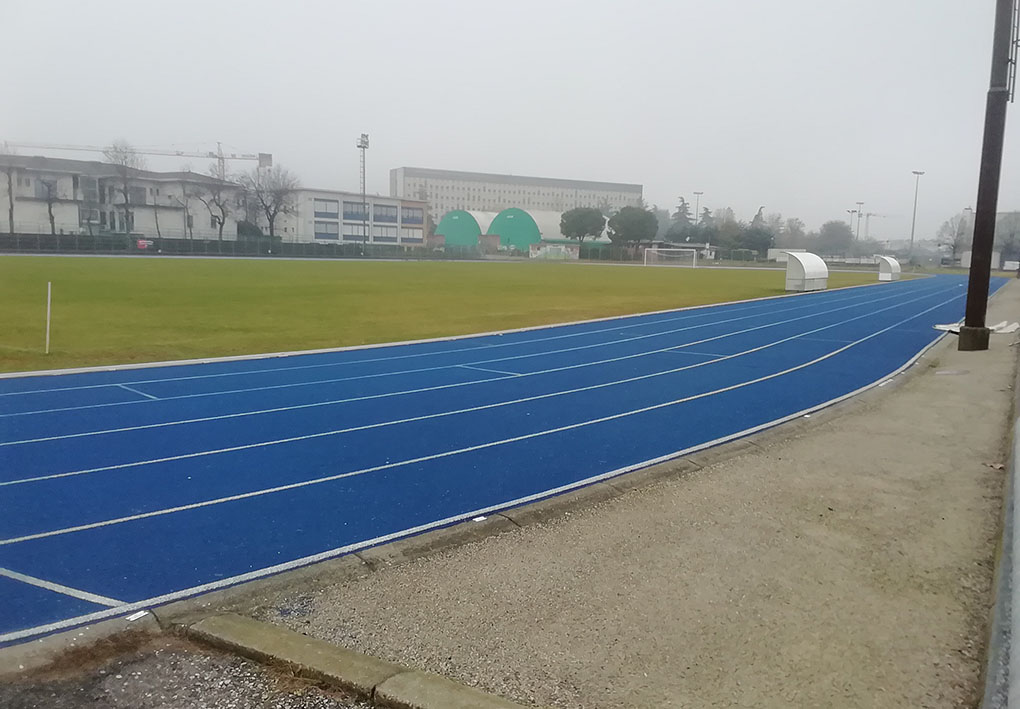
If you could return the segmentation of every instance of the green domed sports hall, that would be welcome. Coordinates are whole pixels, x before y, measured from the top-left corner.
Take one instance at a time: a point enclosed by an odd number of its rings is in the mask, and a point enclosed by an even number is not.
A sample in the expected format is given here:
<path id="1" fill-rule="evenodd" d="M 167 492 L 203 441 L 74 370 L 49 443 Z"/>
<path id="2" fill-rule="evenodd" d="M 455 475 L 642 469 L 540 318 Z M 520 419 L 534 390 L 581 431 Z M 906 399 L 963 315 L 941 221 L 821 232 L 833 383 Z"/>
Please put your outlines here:
<path id="1" fill-rule="evenodd" d="M 436 228 L 435 233 L 444 237 L 446 246 L 459 247 L 477 247 L 482 230 L 474 216 L 465 210 L 453 210 L 443 216 Z"/>
<path id="2" fill-rule="evenodd" d="M 533 217 L 523 209 L 512 207 L 501 211 L 493 220 L 486 233 L 490 235 L 498 235 L 500 239 L 500 247 L 509 248 L 524 252 L 528 252 L 532 243 L 537 243 L 541 241 L 541 233 Z"/>

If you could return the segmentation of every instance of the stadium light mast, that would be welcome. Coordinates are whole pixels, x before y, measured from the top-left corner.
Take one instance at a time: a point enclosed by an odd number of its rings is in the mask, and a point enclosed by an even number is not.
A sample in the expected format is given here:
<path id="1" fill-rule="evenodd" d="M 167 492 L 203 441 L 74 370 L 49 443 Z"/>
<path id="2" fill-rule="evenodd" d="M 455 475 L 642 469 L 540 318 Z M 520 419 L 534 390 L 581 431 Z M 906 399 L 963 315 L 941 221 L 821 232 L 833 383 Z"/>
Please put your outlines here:
<path id="1" fill-rule="evenodd" d="M 852 236 L 853 234 L 853 221 L 854 215 L 858 211 L 854 209 L 846 209 L 849 216 L 849 226 Z"/>
<path id="2" fill-rule="evenodd" d="M 863 201 L 857 201 L 856 203 L 858 208 L 857 211 L 857 228 L 856 230 L 855 241 L 859 240 L 860 233 L 861 217 L 863 213 Z"/>
<path id="3" fill-rule="evenodd" d="M 360 173 L 362 204 L 363 238 L 363 246 L 367 243 L 368 237 L 368 211 L 366 191 L 366 152 L 369 146 L 369 135 L 366 133 L 362 133 L 358 141 L 357 146 L 360 151 Z"/>
<path id="4" fill-rule="evenodd" d="M 918 200 L 919 180 L 920 176 L 924 175 L 925 171 L 918 171 L 916 170 L 911 172 L 915 177 L 915 191 L 913 207 L 913 212 L 909 245 L 908 253 L 908 257 L 912 259 L 913 253 L 914 239 L 915 233 L 917 204 Z"/>
<path id="5" fill-rule="evenodd" d="M 1017 51 L 1017 15 L 1016 0 L 997 0 L 993 35 L 990 85 L 987 98 L 981 163 L 979 173 L 978 191 L 971 248 L 972 256 L 970 267 L 964 326 L 960 329 L 958 347 L 961 351 L 988 350 L 990 331 L 985 321 L 990 280 L 990 272 L 1008 102 L 1013 100 L 1015 83 Z"/>
<path id="6" fill-rule="evenodd" d="M 695 223 L 697 226 L 700 222 L 700 198 L 703 194 L 703 191 L 694 191 L 693 193 L 696 198 Z"/>

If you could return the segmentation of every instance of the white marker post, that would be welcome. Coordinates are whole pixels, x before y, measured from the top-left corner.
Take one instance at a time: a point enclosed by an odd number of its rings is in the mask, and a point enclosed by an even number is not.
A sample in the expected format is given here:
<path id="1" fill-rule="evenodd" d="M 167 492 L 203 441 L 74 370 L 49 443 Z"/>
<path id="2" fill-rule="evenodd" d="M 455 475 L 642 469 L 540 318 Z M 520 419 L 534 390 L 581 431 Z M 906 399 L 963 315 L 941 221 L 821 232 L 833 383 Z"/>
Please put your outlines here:
<path id="1" fill-rule="evenodd" d="M 51 305 L 52 283 L 48 281 L 47 286 L 46 324 L 45 345 L 45 354 L 49 355 L 50 349 L 50 335 L 51 313 Z"/>

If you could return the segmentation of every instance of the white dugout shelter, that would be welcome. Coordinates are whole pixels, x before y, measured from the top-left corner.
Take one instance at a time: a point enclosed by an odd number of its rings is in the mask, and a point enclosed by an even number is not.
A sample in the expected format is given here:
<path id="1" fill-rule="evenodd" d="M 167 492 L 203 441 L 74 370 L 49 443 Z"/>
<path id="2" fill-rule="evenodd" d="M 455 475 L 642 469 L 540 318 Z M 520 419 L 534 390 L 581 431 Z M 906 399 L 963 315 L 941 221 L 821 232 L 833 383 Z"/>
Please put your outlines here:
<path id="1" fill-rule="evenodd" d="M 895 258 L 888 256 L 878 256 L 879 270 L 879 281 L 892 281 L 899 280 L 901 271 L 901 267 L 899 263 Z"/>
<path id="2" fill-rule="evenodd" d="M 788 256 L 786 272 L 786 291 L 801 292 L 822 290 L 827 288 L 828 268 L 824 261 L 817 255 L 807 252 L 792 252 L 786 252 Z"/>

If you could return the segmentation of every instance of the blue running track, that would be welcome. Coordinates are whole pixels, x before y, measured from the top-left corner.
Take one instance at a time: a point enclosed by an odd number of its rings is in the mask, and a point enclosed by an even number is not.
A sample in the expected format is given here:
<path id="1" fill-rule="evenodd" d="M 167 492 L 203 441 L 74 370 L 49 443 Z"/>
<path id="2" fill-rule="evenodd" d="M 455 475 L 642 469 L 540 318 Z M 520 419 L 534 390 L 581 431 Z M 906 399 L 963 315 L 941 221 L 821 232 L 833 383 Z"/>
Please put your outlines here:
<path id="1" fill-rule="evenodd" d="M 9 643 L 265 575 L 570 489 L 752 432 L 845 397 L 900 370 L 938 338 L 932 324 L 958 321 L 964 310 L 966 278 L 943 276 L 871 286 L 458 339 L 279 357 L 0 379 L 0 643 Z"/>

